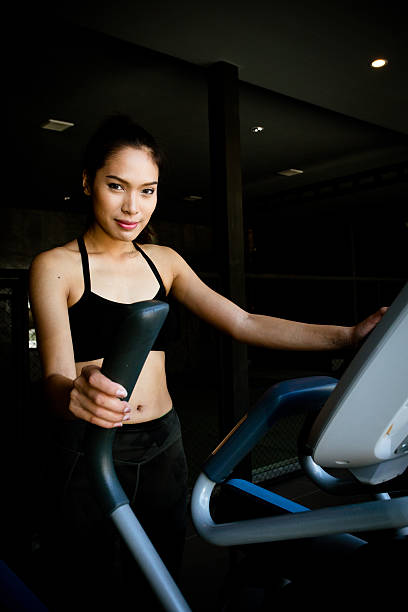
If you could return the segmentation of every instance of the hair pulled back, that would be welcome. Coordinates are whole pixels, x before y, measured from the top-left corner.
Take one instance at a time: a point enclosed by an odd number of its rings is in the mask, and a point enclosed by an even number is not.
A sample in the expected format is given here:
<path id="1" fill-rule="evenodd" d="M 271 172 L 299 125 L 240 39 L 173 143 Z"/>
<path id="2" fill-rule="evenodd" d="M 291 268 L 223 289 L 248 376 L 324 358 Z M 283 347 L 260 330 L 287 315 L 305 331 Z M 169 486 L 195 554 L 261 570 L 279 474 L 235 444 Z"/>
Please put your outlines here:
<path id="1" fill-rule="evenodd" d="M 87 181 L 91 189 L 93 185 L 97 171 L 104 166 L 108 158 L 123 147 L 131 147 L 137 149 L 146 149 L 151 155 L 153 160 L 157 165 L 159 170 L 162 168 L 164 159 L 163 153 L 154 137 L 142 127 L 133 121 L 128 115 L 116 114 L 108 117 L 104 120 L 89 141 L 85 149 L 83 161 L 83 170 L 86 175 Z M 138 241 L 145 242 L 152 242 L 154 237 L 154 232 L 149 224 L 141 233 L 138 237 Z"/>

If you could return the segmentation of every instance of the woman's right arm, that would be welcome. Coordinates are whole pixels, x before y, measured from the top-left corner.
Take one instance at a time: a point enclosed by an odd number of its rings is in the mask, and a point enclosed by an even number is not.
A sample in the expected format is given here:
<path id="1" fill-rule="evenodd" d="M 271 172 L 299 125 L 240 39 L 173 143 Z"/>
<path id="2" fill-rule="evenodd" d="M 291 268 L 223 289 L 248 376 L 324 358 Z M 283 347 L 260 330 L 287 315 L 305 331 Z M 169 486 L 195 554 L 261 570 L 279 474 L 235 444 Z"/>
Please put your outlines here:
<path id="1" fill-rule="evenodd" d="M 30 270 L 29 285 L 30 303 L 34 318 L 45 386 L 45 392 L 53 414 L 64 419 L 72 419 L 79 418 L 107 428 L 121 425 L 128 407 L 126 402 L 120 401 L 127 393 L 121 386 L 105 377 L 97 366 L 90 365 L 83 368 L 81 374 L 77 377 L 67 306 L 69 295 L 69 269 L 62 249 L 54 249 L 36 256 Z"/>

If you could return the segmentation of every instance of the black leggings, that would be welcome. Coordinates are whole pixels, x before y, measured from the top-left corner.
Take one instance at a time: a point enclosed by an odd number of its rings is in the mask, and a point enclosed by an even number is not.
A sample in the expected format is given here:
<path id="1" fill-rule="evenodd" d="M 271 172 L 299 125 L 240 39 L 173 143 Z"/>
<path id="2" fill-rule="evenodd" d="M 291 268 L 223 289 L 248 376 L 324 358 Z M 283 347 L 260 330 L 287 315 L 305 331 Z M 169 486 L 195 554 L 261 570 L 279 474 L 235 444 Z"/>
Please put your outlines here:
<path id="1" fill-rule="evenodd" d="M 42 541 L 47 579 L 47 590 L 51 594 L 50 609 L 56 612 L 64 610 L 111 610 L 131 603 L 133 609 L 145 610 L 159 609 L 142 575 L 110 519 L 103 516 L 91 492 L 84 463 L 83 438 L 85 427 L 84 423 L 65 423 L 54 436 L 55 452 L 48 466 L 48 488 L 51 494 Z M 177 581 L 181 564 L 186 522 L 187 470 L 178 417 L 174 409 L 164 416 L 149 422 L 124 426 L 117 431 L 113 445 L 113 456 L 117 475 L 135 513 L 169 570 Z"/>

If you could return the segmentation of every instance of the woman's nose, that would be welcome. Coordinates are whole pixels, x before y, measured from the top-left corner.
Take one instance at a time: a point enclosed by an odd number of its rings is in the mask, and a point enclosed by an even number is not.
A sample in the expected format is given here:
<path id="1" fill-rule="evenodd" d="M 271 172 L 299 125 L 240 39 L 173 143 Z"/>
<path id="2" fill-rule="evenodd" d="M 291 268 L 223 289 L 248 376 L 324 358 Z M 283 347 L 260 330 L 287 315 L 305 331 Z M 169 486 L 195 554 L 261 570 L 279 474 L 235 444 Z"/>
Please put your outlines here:
<path id="1" fill-rule="evenodd" d="M 122 204 L 122 212 L 124 212 L 130 214 L 135 214 L 140 211 L 139 210 L 139 204 L 137 196 L 137 194 L 127 194 L 127 196 L 124 200 Z"/>

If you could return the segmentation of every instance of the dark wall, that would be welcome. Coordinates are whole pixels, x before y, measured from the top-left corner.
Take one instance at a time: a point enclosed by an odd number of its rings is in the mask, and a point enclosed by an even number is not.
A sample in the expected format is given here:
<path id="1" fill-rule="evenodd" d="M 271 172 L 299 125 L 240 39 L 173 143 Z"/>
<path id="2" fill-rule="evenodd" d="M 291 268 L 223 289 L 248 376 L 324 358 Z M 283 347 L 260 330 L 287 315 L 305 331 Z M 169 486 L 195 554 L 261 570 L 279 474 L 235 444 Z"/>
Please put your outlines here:
<path id="1" fill-rule="evenodd" d="M 248 253 L 247 280 L 248 303 L 252 311 L 306 322 L 345 325 L 353 325 L 381 307 L 391 303 L 407 280 L 407 257 L 408 227 L 406 211 L 399 199 L 384 201 L 382 206 L 365 207 L 357 194 L 343 202 L 342 207 L 334 199 L 324 203 L 312 202 L 283 207 L 277 206 L 272 214 L 252 214 L 249 221 L 250 240 Z M 339 353 L 288 353 L 250 348 L 251 371 L 282 378 L 317 372 L 339 375 L 353 355 L 353 350 Z"/>

